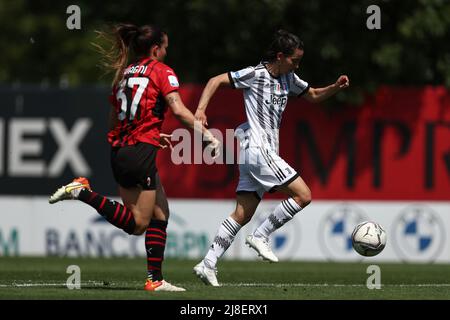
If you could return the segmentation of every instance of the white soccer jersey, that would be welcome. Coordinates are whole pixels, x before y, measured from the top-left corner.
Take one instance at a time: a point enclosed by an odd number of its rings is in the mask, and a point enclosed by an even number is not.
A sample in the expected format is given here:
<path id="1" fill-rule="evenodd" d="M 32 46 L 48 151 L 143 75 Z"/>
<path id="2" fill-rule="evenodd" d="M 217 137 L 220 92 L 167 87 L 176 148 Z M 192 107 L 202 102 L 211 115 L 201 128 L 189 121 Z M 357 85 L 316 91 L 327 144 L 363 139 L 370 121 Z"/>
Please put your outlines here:
<path id="1" fill-rule="evenodd" d="M 263 62 L 255 67 L 248 67 L 238 71 L 229 73 L 230 82 L 234 88 L 244 89 L 244 100 L 249 130 L 246 134 L 249 138 L 250 145 L 257 146 L 274 151 L 277 155 L 279 148 L 279 130 L 283 113 L 289 96 L 299 96 L 307 92 L 309 87 L 308 83 L 299 78 L 294 72 L 280 76 L 276 78 L 270 75 Z M 247 123 L 241 129 L 247 129 Z"/>

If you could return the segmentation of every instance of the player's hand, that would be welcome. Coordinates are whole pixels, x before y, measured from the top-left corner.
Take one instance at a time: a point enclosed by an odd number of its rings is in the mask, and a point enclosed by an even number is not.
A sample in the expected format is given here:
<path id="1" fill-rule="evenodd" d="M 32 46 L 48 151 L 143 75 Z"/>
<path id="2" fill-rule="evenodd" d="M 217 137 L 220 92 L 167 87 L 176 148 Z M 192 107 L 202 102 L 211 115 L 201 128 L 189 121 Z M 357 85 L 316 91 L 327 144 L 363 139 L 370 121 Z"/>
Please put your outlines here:
<path id="1" fill-rule="evenodd" d="M 194 116 L 197 121 L 200 121 L 203 126 L 208 126 L 207 117 L 204 111 L 199 109 L 198 108 Z"/>
<path id="2" fill-rule="evenodd" d="M 212 154 L 212 158 L 215 159 L 219 157 L 221 153 L 220 151 L 221 147 L 221 145 L 220 141 L 213 136 L 209 131 L 206 131 L 205 134 L 206 141 L 207 141 L 210 143 L 205 147 L 213 150 Z"/>
<path id="3" fill-rule="evenodd" d="M 160 133 L 159 146 L 162 149 L 164 149 L 168 147 L 172 150 L 173 150 L 173 146 L 170 139 L 173 136 L 168 134 L 162 133 Z"/>
<path id="4" fill-rule="evenodd" d="M 335 84 L 341 89 L 343 89 L 349 87 L 349 78 L 345 75 L 341 75 L 337 80 Z"/>
<path id="5" fill-rule="evenodd" d="M 221 153 L 220 151 L 221 147 L 221 144 L 219 140 L 215 138 L 213 138 L 213 139 L 207 147 L 213 149 L 212 158 L 215 159 L 219 157 Z"/>

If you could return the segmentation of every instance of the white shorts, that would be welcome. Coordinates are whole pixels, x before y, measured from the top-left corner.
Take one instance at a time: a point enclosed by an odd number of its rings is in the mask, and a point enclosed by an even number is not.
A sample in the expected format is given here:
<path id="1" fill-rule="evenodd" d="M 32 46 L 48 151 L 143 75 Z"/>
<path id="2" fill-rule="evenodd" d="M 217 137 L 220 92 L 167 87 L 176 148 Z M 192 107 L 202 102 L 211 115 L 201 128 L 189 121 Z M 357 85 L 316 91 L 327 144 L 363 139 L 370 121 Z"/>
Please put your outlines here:
<path id="1" fill-rule="evenodd" d="M 262 199 L 264 192 L 276 192 L 276 187 L 281 185 L 288 184 L 297 178 L 299 175 L 295 170 L 273 151 L 263 149 L 259 147 L 247 147 L 246 149 L 241 147 L 240 152 L 245 153 L 240 156 L 241 162 L 239 165 L 240 176 L 236 192 L 248 191 L 257 193 L 260 199 Z"/>

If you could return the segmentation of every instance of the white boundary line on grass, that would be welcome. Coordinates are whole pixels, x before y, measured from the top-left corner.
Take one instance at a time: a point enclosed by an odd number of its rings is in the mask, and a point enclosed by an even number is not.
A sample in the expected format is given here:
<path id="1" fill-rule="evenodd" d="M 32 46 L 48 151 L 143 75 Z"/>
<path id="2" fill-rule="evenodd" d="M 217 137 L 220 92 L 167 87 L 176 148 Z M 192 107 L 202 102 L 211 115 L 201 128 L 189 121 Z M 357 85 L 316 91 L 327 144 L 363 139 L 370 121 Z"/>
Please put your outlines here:
<path id="1" fill-rule="evenodd" d="M 238 286 L 247 287 L 366 287 L 366 284 L 339 284 L 317 283 L 223 283 L 222 286 L 229 286 L 240 287 Z M 450 287 L 450 283 L 424 283 L 422 284 L 381 284 L 382 287 Z"/>
<path id="2" fill-rule="evenodd" d="M 25 283 L 14 283 L 16 282 L 9 284 L 0 284 L 0 288 L 6 288 L 27 287 L 62 287 L 67 288 L 67 284 L 65 283 L 33 283 L 29 282 Z M 81 282 L 80 285 L 82 287 L 101 287 L 105 286 L 106 287 L 110 285 L 111 284 L 106 284 L 102 282 L 97 282 L 91 281 L 93 282 Z"/>
<path id="3" fill-rule="evenodd" d="M 339 284 L 317 283 L 222 283 L 221 285 L 225 287 L 277 287 L 281 288 L 298 287 L 366 287 L 366 284 Z M 42 282 L 36 283 L 29 282 L 23 283 L 14 282 L 10 284 L 0 284 L 0 288 L 15 288 L 38 287 L 67 287 L 66 283 L 49 282 L 49 283 Z M 450 283 L 423 283 L 421 284 L 381 284 L 382 287 L 450 287 Z M 90 281 L 88 282 L 80 283 L 81 288 L 98 287 L 103 287 L 106 289 L 109 287 L 113 287 L 122 285 L 126 285 L 126 283 L 110 283 Z"/>

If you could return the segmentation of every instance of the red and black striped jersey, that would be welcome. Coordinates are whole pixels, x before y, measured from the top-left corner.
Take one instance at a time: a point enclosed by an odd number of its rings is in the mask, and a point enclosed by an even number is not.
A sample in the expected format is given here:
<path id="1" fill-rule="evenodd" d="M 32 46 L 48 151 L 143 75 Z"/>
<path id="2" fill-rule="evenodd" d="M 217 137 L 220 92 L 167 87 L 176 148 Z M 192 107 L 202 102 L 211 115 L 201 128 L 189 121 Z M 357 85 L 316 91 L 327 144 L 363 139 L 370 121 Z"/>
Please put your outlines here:
<path id="1" fill-rule="evenodd" d="M 164 97 L 171 92 L 178 90 L 179 86 L 177 77 L 173 70 L 162 62 L 146 58 L 128 66 L 124 71 L 122 81 L 117 85 L 113 87 L 110 99 L 118 120 L 115 126 L 108 134 L 108 140 L 111 145 L 117 147 L 136 144 L 138 142 L 143 142 L 152 144 L 158 146 L 160 132 L 165 113 L 167 109 Z"/>

